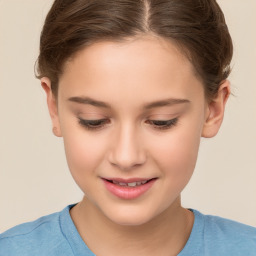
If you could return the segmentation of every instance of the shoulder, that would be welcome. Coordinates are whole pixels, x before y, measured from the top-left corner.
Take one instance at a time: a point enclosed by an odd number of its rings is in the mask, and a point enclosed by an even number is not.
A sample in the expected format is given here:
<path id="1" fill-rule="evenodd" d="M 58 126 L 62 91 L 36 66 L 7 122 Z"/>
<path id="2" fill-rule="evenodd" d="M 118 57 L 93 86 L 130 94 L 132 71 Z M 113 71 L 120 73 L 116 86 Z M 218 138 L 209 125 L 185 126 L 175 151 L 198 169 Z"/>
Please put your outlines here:
<path id="1" fill-rule="evenodd" d="M 21 236 L 28 236 L 35 232 L 35 233 L 40 232 L 51 229 L 52 228 L 57 225 L 58 225 L 58 218 L 59 213 L 54 213 L 49 215 L 40 218 L 34 221 L 21 224 L 14 227 L 8 230 L 1 234 L 0 235 L 1 242 L 2 240 L 7 238 L 11 238 Z"/>
<path id="2" fill-rule="evenodd" d="M 56 250 L 58 251 L 60 247 L 64 249 L 66 247 L 67 251 L 69 249 L 61 230 L 59 220 L 61 212 L 51 214 L 40 218 L 32 222 L 25 223 L 17 226 L 8 230 L 0 235 L 0 256 L 19 255 L 25 256 L 32 255 L 46 255 L 46 251 L 49 256 L 54 250 L 56 256 Z M 63 211 L 67 210 L 65 208 Z"/>
<path id="3" fill-rule="evenodd" d="M 198 212 L 193 210 L 195 217 L 201 219 L 202 223 L 202 234 L 204 242 L 204 250 L 209 251 L 214 251 L 220 253 L 217 255 L 245 255 L 249 256 L 252 255 L 256 255 L 256 228 L 234 221 L 227 219 L 215 216 L 209 215 L 204 215 Z"/>
<path id="4" fill-rule="evenodd" d="M 243 224 L 236 221 L 231 220 L 216 216 L 210 215 L 203 215 L 205 228 L 204 226 L 204 229 L 205 233 L 209 235 L 213 233 L 216 234 L 221 237 L 227 237 L 227 239 L 231 237 L 233 238 L 242 239 L 250 239 L 255 241 L 256 243 L 256 228 L 254 227 Z"/>

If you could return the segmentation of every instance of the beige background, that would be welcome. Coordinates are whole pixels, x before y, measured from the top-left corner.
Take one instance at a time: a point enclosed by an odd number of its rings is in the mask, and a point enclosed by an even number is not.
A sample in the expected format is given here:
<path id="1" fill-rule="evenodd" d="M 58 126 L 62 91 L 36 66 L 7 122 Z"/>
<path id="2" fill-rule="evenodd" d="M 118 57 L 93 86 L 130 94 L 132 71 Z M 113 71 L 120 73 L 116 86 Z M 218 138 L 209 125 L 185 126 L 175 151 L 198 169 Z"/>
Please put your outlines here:
<path id="1" fill-rule="evenodd" d="M 33 77 L 33 68 L 38 52 L 38 41 L 43 20 L 53 0 L 0 0 L 0 208 L 0 232 L 19 223 L 35 219 L 43 215 L 61 210 L 68 204 L 76 202 L 81 199 L 82 194 L 72 179 L 66 164 L 63 147 L 62 140 L 53 136 L 45 102 L 45 96 L 38 81 Z M 198 209 L 204 213 L 218 215 L 256 226 L 256 79 L 255 75 L 256 71 L 256 4 L 255 0 L 219 0 L 220 4 L 223 8 L 234 41 L 235 51 L 233 63 L 233 72 L 230 78 L 235 96 L 229 101 L 222 129 L 218 136 L 213 139 L 203 139 L 196 171 L 190 183 L 183 193 L 183 202 L 184 206 Z"/>

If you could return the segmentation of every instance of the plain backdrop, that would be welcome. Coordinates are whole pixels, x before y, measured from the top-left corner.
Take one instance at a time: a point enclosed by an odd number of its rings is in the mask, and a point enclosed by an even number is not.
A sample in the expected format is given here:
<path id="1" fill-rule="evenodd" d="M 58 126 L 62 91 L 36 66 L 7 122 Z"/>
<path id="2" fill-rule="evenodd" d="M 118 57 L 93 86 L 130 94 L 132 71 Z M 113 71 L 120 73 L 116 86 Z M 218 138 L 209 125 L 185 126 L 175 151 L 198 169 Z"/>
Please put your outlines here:
<path id="1" fill-rule="evenodd" d="M 0 232 L 17 224 L 35 219 L 43 215 L 62 210 L 66 205 L 77 202 L 82 198 L 82 194 L 70 175 L 65 158 L 62 139 L 52 136 L 51 125 L 46 106 L 46 98 L 38 80 L 34 76 L 34 66 L 38 53 L 40 33 L 45 16 L 52 4 L 52 0 L 0 0 L 0 208 Z M 183 193 L 183 203 L 185 207 L 195 208 L 206 214 L 218 215 L 256 226 L 256 76 L 256 15 L 256 0 L 218 0 L 223 9 L 234 43 L 233 71 L 230 79 L 234 96 L 229 99 L 222 128 L 218 136 L 212 139 L 202 139 L 197 166 L 193 177 Z"/>

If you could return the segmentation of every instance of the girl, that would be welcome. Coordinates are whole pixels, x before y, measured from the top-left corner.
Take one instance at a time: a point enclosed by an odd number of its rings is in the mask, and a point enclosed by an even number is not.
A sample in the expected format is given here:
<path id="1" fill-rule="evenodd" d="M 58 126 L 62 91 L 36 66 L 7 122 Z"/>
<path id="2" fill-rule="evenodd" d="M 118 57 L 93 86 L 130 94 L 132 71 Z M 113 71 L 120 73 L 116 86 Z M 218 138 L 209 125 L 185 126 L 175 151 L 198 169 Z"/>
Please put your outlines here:
<path id="1" fill-rule="evenodd" d="M 142 1 L 126 0 L 105 1 L 101 0 L 56 0 L 47 16 L 41 36 L 37 75 L 46 94 L 54 135 L 63 138 L 68 165 L 73 178 L 84 193 L 84 199 L 77 204 L 68 206 L 62 211 L 16 227 L 0 235 L 0 256 L 17 255 L 156 255 L 256 255 L 256 229 L 248 226 L 217 217 L 203 215 L 196 210 L 182 208 L 180 200 L 180 194 L 189 181 L 194 170 L 201 137 L 209 138 L 216 135 L 222 123 L 225 106 L 230 93 L 228 78 L 232 53 L 232 42 L 221 10 L 215 0 L 146 0 Z"/>

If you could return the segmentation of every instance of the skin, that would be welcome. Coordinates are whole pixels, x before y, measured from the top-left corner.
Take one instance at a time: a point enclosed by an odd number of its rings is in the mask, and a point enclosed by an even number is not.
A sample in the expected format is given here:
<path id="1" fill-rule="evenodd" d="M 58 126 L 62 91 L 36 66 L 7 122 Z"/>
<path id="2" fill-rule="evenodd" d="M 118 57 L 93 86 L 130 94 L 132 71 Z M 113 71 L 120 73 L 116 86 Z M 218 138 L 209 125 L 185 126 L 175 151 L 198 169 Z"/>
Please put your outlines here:
<path id="1" fill-rule="evenodd" d="M 191 64 L 172 43 L 156 37 L 143 36 L 120 42 L 100 42 L 83 49 L 67 62 L 59 82 L 58 99 L 52 94 L 50 80 L 45 77 L 40 81 L 47 95 L 47 101 L 54 129 L 55 136 L 63 137 L 67 160 L 72 176 L 85 195 L 84 199 L 71 210 L 71 216 L 81 236 L 91 250 L 97 255 L 134 255 L 177 255 L 185 245 L 191 232 L 194 218 L 193 213 L 183 208 L 180 202 L 180 194 L 191 178 L 195 166 L 201 137 L 212 137 L 216 135 L 223 119 L 225 105 L 230 92 L 228 80 L 221 84 L 217 98 L 209 100 L 205 98 L 203 85 L 196 75 Z M 157 178 L 152 187 L 139 198 L 126 200 L 116 197 L 105 188 L 101 177 L 135 178 Z M 94 120 L 105 119 L 106 123 L 98 129 L 90 130 L 79 123 L 79 119 Z M 151 120 L 176 120 L 171 127 L 155 125 Z M 109 107 L 96 106 L 84 101 L 85 97 L 102 102 Z M 162 106 L 151 103 L 166 101 Z M 167 99 L 177 99 L 170 102 L 166 104 Z"/>

